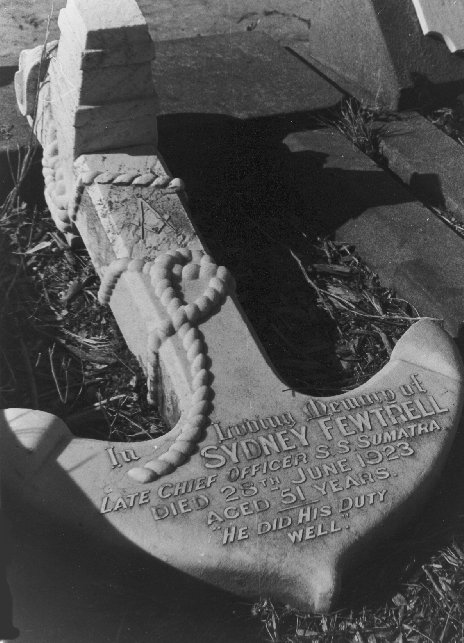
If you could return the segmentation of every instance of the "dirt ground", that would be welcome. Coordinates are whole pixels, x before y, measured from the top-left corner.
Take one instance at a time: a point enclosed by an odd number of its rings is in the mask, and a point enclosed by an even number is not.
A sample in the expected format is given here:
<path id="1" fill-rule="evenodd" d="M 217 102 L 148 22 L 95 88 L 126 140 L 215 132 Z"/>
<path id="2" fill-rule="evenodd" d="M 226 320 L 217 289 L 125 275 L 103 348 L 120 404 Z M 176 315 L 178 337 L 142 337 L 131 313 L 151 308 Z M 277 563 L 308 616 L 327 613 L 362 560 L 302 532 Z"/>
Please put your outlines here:
<path id="1" fill-rule="evenodd" d="M 310 3 L 305 0 L 139 0 L 139 5 L 148 23 L 154 41 L 250 30 L 263 30 L 281 43 L 289 44 L 296 41 L 307 41 L 310 24 L 308 7 Z M 0 64 L 11 64 L 16 60 L 20 50 L 43 42 L 48 16 L 52 14 L 50 36 L 55 39 L 58 35 L 57 18 L 59 10 L 66 5 L 66 0 L 0 0 Z"/>

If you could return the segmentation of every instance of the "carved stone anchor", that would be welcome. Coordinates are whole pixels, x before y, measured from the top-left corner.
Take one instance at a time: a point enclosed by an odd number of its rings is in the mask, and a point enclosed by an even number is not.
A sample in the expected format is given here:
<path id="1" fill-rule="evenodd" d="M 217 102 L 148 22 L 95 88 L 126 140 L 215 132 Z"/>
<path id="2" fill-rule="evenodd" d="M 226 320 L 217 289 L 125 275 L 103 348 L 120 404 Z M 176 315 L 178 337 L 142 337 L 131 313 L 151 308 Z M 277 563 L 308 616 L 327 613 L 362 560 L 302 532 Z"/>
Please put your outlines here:
<path id="1" fill-rule="evenodd" d="M 410 515 L 438 473 L 454 437 L 462 406 L 462 365 L 453 341 L 435 322 L 424 320 L 414 325 L 395 346 L 389 363 L 367 383 L 347 394 L 326 398 L 309 397 L 289 390 L 275 374 L 235 298 L 233 280 L 226 269 L 215 264 L 196 233 L 182 202 L 182 182 L 170 176 L 156 148 L 155 95 L 149 70 L 153 49 L 145 22 L 134 0 L 69 0 L 59 19 L 61 37 L 58 46 L 50 49 L 48 65 L 32 115 L 30 94 L 39 75 L 33 56 L 22 55 L 18 81 L 20 103 L 35 120 L 36 133 L 43 145 L 47 203 L 60 229 L 74 235 L 78 230 L 102 279 L 100 300 L 110 305 L 130 347 L 147 372 L 152 400 L 161 385 L 173 428 L 162 438 L 134 444 L 75 439 L 60 420 L 38 411 L 6 409 L 3 430 L 17 440 L 17 447 L 4 454 L 4 485 L 9 496 L 26 496 L 63 525 L 87 538 L 110 537 L 115 532 L 153 556 L 206 581 L 245 596 L 268 595 L 304 610 L 325 611 L 333 606 L 343 569 L 378 533 L 384 535 Z M 73 492 L 86 499 L 70 508 Z M 63 471 L 70 487 L 62 490 Z"/>

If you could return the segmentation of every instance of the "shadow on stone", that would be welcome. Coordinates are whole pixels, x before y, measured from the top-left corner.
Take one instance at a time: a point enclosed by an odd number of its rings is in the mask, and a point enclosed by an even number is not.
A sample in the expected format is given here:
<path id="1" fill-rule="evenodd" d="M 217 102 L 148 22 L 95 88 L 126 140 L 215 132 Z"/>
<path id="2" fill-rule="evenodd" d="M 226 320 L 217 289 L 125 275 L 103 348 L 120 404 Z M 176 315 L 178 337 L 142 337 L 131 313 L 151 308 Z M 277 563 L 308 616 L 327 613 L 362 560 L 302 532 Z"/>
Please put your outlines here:
<path id="1" fill-rule="evenodd" d="M 462 539 L 464 532 L 464 478 L 462 474 L 462 463 L 464 459 L 464 418 L 461 419 L 453 446 L 440 476 L 436 481 L 434 489 L 425 504 L 412 509 L 412 515 L 417 511 L 416 520 L 409 521 L 407 526 L 392 535 L 387 531 L 384 538 L 376 542 L 375 549 L 366 550 L 366 557 L 345 575 L 345 583 L 340 596 L 340 607 L 363 609 L 366 605 L 375 608 L 389 602 L 396 593 L 402 591 L 402 583 L 411 583 L 420 575 L 422 566 L 430 563 L 431 557 L 439 551 Z M 464 356 L 464 325 L 456 341 L 462 358 Z"/>
<path id="2" fill-rule="evenodd" d="M 19 68 L 16 66 L 5 66 L 0 68 L 0 87 L 8 85 L 12 83 L 14 78 L 14 75 Z"/>
<path id="3" fill-rule="evenodd" d="M 420 575 L 422 566 L 429 563 L 432 556 L 461 538 L 464 533 L 464 479 L 462 475 L 462 463 L 464 456 L 464 424 L 462 419 L 451 452 L 429 500 L 422 506 L 415 507 L 416 520 L 408 521 L 408 526 L 392 535 L 386 531 L 383 540 L 376 542 L 375 549 L 366 550 L 363 561 L 356 560 L 356 566 L 345 575 L 346 582 L 342 590 L 339 603 L 340 607 L 347 608 L 361 609 L 366 606 L 374 608 L 387 604 L 397 592 L 401 592 L 403 583 L 412 584 Z"/>
<path id="4" fill-rule="evenodd" d="M 193 213 L 200 223 L 209 218 L 225 226 L 231 235 L 241 212 L 241 223 L 246 218 L 261 222 L 265 220 L 284 227 L 287 234 L 292 234 L 289 225 L 296 215 L 307 232 L 313 235 L 330 234 L 340 225 L 371 207 L 405 203 L 405 192 L 398 194 L 391 190 L 392 181 L 390 175 L 377 171 L 351 171 L 324 167 L 329 154 L 309 150 L 290 152 L 283 141 L 288 134 L 322 128 L 316 115 L 300 113 L 277 117 L 241 120 L 215 115 L 189 114 L 166 115 L 159 118 L 159 144 L 161 152 L 174 172 L 185 179 Z"/>
<path id="5" fill-rule="evenodd" d="M 440 82 L 433 82 L 423 73 L 412 72 L 410 75 L 410 86 L 401 89 L 399 98 L 398 111 L 414 109 L 419 109 L 423 112 L 429 111 L 435 108 L 439 108 L 449 104 L 454 103 L 459 96 L 464 93 L 464 80 L 451 80 Z M 444 48 L 445 44 L 436 42 Z M 457 57 L 457 54 L 452 54 L 452 58 Z M 460 62 L 462 65 L 462 56 Z"/>
<path id="6" fill-rule="evenodd" d="M 424 174 L 416 172 L 412 173 L 409 185 L 412 191 L 416 194 L 430 206 L 441 208 L 445 208 L 445 200 L 441 185 L 440 177 L 435 174 Z"/>
<path id="7" fill-rule="evenodd" d="M 20 640 L 26 643 L 78 643 L 85 641 L 151 642 L 155 640 L 160 643 L 200 643 L 207 640 L 252 643 L 260 640 L 259 624 L 251 620 L 251 603 L 192 578 L 145 553 L 111 527 L 78 487 L 58 464 L 49 460 L 47 478 L 49 482 L 46 497 L 38 498 L 28 486 L 5 493 L 5 512 L 12 522 L 12 531 L 16 544 L 9 569 L 9 577 L 13 603 L 13 622 L 20 630 Z M 18 449 L 24 450 L 10 430 L 2 430 L 2 453 L 21 458 Z M 49 505 L 62 505 L 67 498 L 59 523 L 43 511 L 44 501 Z"/>
<path id="8" fill-rule="evenodd" d="M 35 205 L 42 209 L 46 207 L 44 196 L 44 187 L 41 162 L 42 154 L 41 148 L 39 146 L 35 153 L 29 170 L 23 182 L 20 192 L 21 199 L 25 202 L 31 205 Z M 6 198 L 15 185 L 19 168 L 25 153 L 25 148 L 20 150 L 11 148 L 8 153 L 0 154 L 0 205 L 4 202 Z"/>

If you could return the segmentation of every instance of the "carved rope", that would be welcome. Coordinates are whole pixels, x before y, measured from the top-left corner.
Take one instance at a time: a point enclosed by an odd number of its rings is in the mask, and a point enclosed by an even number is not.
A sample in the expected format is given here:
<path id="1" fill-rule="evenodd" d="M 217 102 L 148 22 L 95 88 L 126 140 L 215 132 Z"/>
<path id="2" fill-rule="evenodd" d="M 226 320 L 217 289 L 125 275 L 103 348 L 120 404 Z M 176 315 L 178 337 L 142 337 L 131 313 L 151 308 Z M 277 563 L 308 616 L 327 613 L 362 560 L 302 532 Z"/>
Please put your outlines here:
<path id="1" fill-rule="evenodd" d="M 110 184 L 123 186 L 136 185 L 143 187 L 147 187 L 164 188 L 173 192 L 178 192 L 185 189 L 185 185 L 182 179 L 178 178 L 172 178 L 165 176 L 159 176 L 151 172 L 145 173 L 141 173 L 137 171 L 129 171 L 124 173 L 118 172 L 110 172 L 90 171 L 81 175 L 80 180 L 83 185 L 100 184 Z"/>
<path id="2" fill-rule="evenodd" d="M 209 316 L 215 308 L 223 302 L 233 285 L 233 279 L 226 267 L 216 265 L 211 257 L 202 251 L 183 248 L 158 256 L 153 262 L 146 262 L 142 259 L 121 258 L 113 261 L 107 269 L 102 280 L 98 296 L 101 303 L 108 304 L 118 280 L 124 271 L 149 273 L 153 289 L 168 314 L 168 318 L 149 334 L 147 352 L 148 401 L 153 405 L 159 361 L 159 350 L 165 339 L 177 333 L 181 339 L 190 366 L 192 394 L 191 404 L 181 430 L 175 441 L 164 454 L 140 467 L 131 469 L 128 474 L 139 483 L 148 483 L 175 470 L 193 453 L 209 418 L 212 394 L 211 379 L 203 336 L 198 327 L 199 322 Z M 191 280 L 199 278 L 209 278 L 208 286 L 203 294 L 192 303 L 183 305 L 175 290 L 175 280 Z"/>
<path id="3" fill-rule="evenodd" d="M 151 172 L 143 173 L 137 171 L 119 172 L 111 172 L 91 171 L 83 173 L 78 178 L 74 198 L 74 206 L 70 215 L 69 208 L 70 197 L 66 185 L 63 172 L 60 166 L 60 158 L 55 125 L 51 122 L 49 135 L 51 142 L 43 148 L 42 168 L 45 184 L 45 196 L 53 219 L 58 229 L 63 233 L 75 232 L 73 222 L 76 217 L 84 187 L 94 184 L 110 184 L 120 186 L 128 186 L 153 187 L 159 189 L 164 189 L 169 193 L 177 193 L 185 190 L 185 185 L 182 179 L 159 176 Z"/>
<path id="4" fill-rule="evenodd" d="M 74 231 L 74 227 L 68 212 L 68 202 L 69 200 L 66 185 L 62 168 L 60 168 L 60 160 L 55 126 L 51 121 L 49 134 L 51 142 L 46 145 L 43 149 L 42 168 L 45 184 L 45 197 L 52 217 L 59 231 L 63 233 L 69 233 Z"/>

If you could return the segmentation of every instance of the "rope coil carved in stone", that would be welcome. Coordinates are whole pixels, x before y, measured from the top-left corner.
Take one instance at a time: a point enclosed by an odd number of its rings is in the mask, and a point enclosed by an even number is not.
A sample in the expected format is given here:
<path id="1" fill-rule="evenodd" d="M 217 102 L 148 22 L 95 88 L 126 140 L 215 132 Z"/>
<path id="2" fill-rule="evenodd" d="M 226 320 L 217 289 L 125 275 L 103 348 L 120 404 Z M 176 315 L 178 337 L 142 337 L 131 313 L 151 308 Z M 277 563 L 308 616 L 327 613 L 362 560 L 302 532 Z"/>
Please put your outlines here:
<path id="1" fill-rule="evenodd" d="M 77 182 L 74 207 L 70 212 L 70 198 L 64 177 L 63 170 L 60 166 L 60 157 L 56 129 L 51 121 L 49 134 L 50 142 L 44 147 L 42 163 L 45 186 L 45 197 L 56 226 L 61 232 L 66 233 L 75 231 L 73 223 L 77 214 L 80 198 L 85 187 L 94 184 L 109 184 L 121 187 L 125 186 L 152 187 L 165 190 L 169 193 L 177 193 L 186 189 L 182 179 L 165 176 L 159 176 L 151 172 L 130 171 L 126 172 L 92 171 L 85 172 L 78 177 Z"/>
<path id="2" fill-rule="evenodd" d="M 181 420 L 181 429 L 175 440 L 164 454 L 140 467 L 130 469 L 129 474 L 136 482 L 145 483 L 152 481 L 175 470 L 193 453 L 209 418 L 212 397 L 211 378 L 203 335 L 198 328 L 199 322 L 207 318 L 226 298 L 233 286 L 233 279 L 226 267 L 216 265 L 211 257 L 200 250 L 181 248 L 158 256 L 152 263 L 141 259 L 120 258 L 111 263 L 104 274 L 99 291 L 99 302 L 107 305 L 118 280 L 125 271 L 149 274 L 154 291 L 167 313 L 167 319 L 149 334 L 147 352 L 148 401 L 153 405 L 159 369 L 159 350 L 165 339 L 177 333 L 181 339 L 190 367 L 192 395 L 190 408 Z M 203 294 L 196 299 L 194 303 L 183 304 L 178 291 L 181 282 L 199 278 L 209 279 L 208 285 Z"/>

